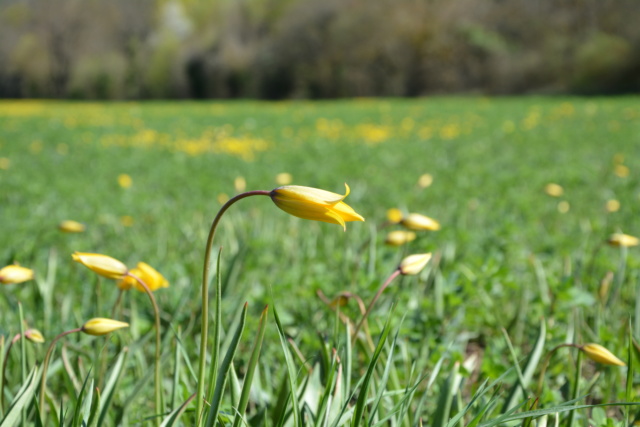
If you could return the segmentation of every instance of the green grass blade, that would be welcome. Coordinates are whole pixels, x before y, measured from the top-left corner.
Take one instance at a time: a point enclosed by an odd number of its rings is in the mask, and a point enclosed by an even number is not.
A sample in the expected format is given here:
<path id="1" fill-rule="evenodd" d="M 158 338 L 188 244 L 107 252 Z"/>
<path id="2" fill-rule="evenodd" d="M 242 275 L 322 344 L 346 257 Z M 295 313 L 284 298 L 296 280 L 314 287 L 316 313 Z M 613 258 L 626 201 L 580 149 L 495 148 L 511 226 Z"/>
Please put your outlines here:
<path id="1" fill-rule="evenodd" d="M 124 348 L 121 352 L 115 362 L 110 375 L 101 394 L 100 408 L 99 410 L 98 425 L 102 425 L 106 418 L 110 405 L 110 404 L 117 389 L 117 385 L 121 377 L 128 353 L 128 349 Z"/>
<path id="2" fill-rule="evenodd" d="M 460 362 L 455 362 L 449 375 L 440 391 L 440 394 L 438 400 L 437 409 L 431 426 L 438 427 L 443 427 L 447 424 L 453 400 L 456 379 L 460 366 Z"/>
<path id="3" fill-rule="evenodd" d="M 222 320 L 221 309 L 222 296 L 221 291 L 221 270 L 220 265 L 222 249 L 220 247 L 218 254 L 216 268 L 215 302 L 214 313 L 213 340 L 212 344 L 211 357 L 209 368 L 210 369 L 208 382 L 209 384 L 209 388 L 206 393 L 206 397 L 209 402 L 212 400 L 219 367 L 220 342 L 221 340 L 221 324 Z"/>
<path id="4" fill-rule="evenodd" d="M 210 402 L 210 407 L 205 426 L 213 427 L 217 418 L 220 405 L 232 362 L 237 350 L 240 339 L 244 330 L 246 319 L 248 304 L 244 303 L 240 317 L 240 322 L 235 330 L 233 334 L 233 338 L 228 348 L 220 367 L 216 382 L 213 396 Z"/>
<path id="5" fill-rule="evenodd" d="M 72 420 L 72 425 L 74 426 L 78 425 L 82 421 L 79 416 L 80 416 L 81 409 L 84 405 L 83 406 L 84 397 L 86 389 L 91 373 L 91 368 L 86 376 L 81 388 L 78 394 L 76 399 L 76 403 Z M 92 387 L 93 383 L 92 381 L 91 385 Z"/>
<path id="6" fill-rule="evenodd" d="M 282 347 L 284 354 L 287 367 L 287 371 L 289 382 L 290 394 L 291 398 L 294 421 L 293 425 L 296 427 L 302 425 L 298 398 L 297 393 L 297 371 L 295 368 L 291 354 L 289 350 L 287 342 L 275 305 L 274 306 L 274 315 Z"/>
<path id="7" fill-rule="evenodd" d="M 161 427 L 172 427 L 178 420 L 187 408 L 191 402 L 195 398 L 195 394 L 192 394 L 183 404 L 170 413 L 168 417 L 164 419 L 160 426 Z"/>
<path id="8" fill-rule="evenodd" d="M 22 414 L 26 407 L 32 400 L 35 394 L 35 389 L 38 382 L 38 374 L 37 376 L 38 367 L 36 366 L 32 370 L 27 379 L 19 390 L 4 418 L 0 424 L 0 427 L 11 427 L 16 426 L 20 421 L 20 425 L 26 425 L 21 423 Z"/>
<path id="9" fill-rule="evenodd" d="M 377 385 L 378 387 L 378 393 L 369 415 L 369 419 L 368 424 L 370 425 L 374 422 L 374 418 L 378 410 L 385 389 L 388 381 L 391 368 L 393 364 L 393 356 L 399 332 L 400 328 L 398 328 L 395 334 L 391 344 L 382 377 Z"/>
<path id="10" fill-rule="evenodd" d="M 84 398 L 82 410 L 82 425 L 84 426 L 88 425 L 89 421 L 91 417 L 91 410 L 93 405 L 93 401 L 94 381 L 91 379 L 91 383 L 87 391 L 87 396 Z"/>
<path id="11" fill-rule="evenodd" d="M 237 412 L 234 418 L 233 427 L 238 427 L 243 420 L 244 415 L 248 403 L 251 386 L 254 374 L 257 366 L 264 337 L 267 323 L 268 306 L 266 306 L 260 317 L 258 331 L 254 343 L 253 348 L 247 368 L 239 401 L 238 403 Z"/>
<path id="12" fill-rule="evenodd" d="M 172 384 L 171 395 L 169 405 L 170 408 L 174 408 L 176 406 L 178 390 L 180 386 L 181 360 L 180 353 L 181 355 L 180 348 L 181 329 L 179 326 L 176 332 L 176 343 L 174 355 L 174 372 Z"/>

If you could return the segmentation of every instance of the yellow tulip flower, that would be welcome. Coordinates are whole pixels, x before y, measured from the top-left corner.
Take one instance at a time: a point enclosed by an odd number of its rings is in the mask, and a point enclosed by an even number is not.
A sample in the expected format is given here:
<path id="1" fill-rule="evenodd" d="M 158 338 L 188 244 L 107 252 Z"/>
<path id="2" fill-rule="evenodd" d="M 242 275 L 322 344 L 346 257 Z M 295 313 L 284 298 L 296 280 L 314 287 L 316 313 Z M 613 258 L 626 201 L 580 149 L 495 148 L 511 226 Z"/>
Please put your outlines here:
<path id="1" fill-rule="evenodd" d="M 608 349 L 598 344 L 590 343 L 579 347 L 580 350 L 584 352 L 587 357 L 599 363 L 610 365 L 621 366 L 627 366 L 624 362 L 611 353 Z"/>
<path id="2" fill-rule="evenodd" d="M 401 224 L 406 227 L 412 230 L 419 231 L 438 231 L 441 227 L 438 221 L 424 215 L 416 213 L 411 213 L 402 219 Z"/>
<path id="3" fill-rule="evenodd" d="M 402 275 L 416 275 L 420 273 L 424 268 L 432 257 L 431 253 L 425 253 L 423 254 L 416 254 L 405 257 L 401 262 L 398 268 Z"/>
<path id="4" fill-rule="evenodd" d="M 5 284 L 15 284 L 20 283 L 34 279 L 34 271 L 28 268 L 22 267 L 18 265 L 10 265 L 3 267 L 0 271 L 0 283 Z"/>
<path id="5" fill-rule="evenodd" d="M 28 329 L 24 332 L 24 334 L 25 338 L 30 341 L 34 343 L 44 343 L 45 339 L 43 335 L 39 330 L 32 328 Z"/>
<path id="6" fill-rule="evenodd" d="M 289 173 L 283 172 L 285 173 L 280 173 L 276 175 L 275 180 L 277 184 L 282 186 L 287 185 L 291 183 L 293 179 L 292 175 Z"/>
<path id="7" fill-rule="evenodd" d="M 554 183 L 550 183 L 545 186 L 544 190 L 547 195 L 554 197 L 560 197 L 564 192 L 563 187 L 558 184 Z"/>
<path id="8" fill-rule="evenodd" d="M 392 223 L 396 224 L 400 222 L 404 216 L 401 210 L 397 208 L 392 208 L 387 211 L 387 220 Z"/>
<path id="9" fill-rule="evenodd" d="M 84 333 L 95 336 L 101 336 L 122 328 L 128 327 L 130 325 L 128 323 L 110 319 L 104 318 L 93 318 L 88 321 L 81 327 L 81 331 Z"/>
<path id="10" fill-rule="evenodd" d="M 75 252 L 72 256 L 73 260 L 80 263 L 101 276 L 111 279 L 122 279 L 128 270 L 125 264 L 114 258 L 100 254 Z"/>
<path id="11" fill-rule="evenodd" d="M 79 233 L 84 232 L 86 228 L 85 225 L 79 222 L 71 220 L 66 220 L 62 222 L 58 225 L 58 229 L 63 232 L 70 233 Z"/>
<path id="12" fill-rule="evenodd" d="M 611 235 L 607 242 L 609 245 L 619 247 L 627 247 L 636 246 L 640 244 L 640 240 L 636 237 L 629 235 L 621 233 L 616 233 Z"/>
<path id="13" fill-rule="evenodd" d="M 416 239 L 416 235 L 413 231 L 396 230 L 388 233 L 385 239 L 385 244 L 392 246 L 400 246 L 412 241 Z"/>
<path id="14" fill-rule="evenodd" d="M 141 279 L 149 288 L 152 291 L 162 288 L 168 287 L 169 285 L 168 281 L 156 270 L 148 264 L 141 262 L 137 264 L 137 266 L 128 272 Z M 144 288 L 140 285 L 136 279 L 129 275 L 127 275 L 116 285 L 123 290 L 128 290 L 132 287 L 141 292 L 145 292 Z"/>
<path id="15" fill-rule="evenodd" d="M 273 201 L 279 208 L 292 215 L 300 218 L 337 224 L 341 225 L 346 231 L 346 222 L 353 221 L 364 221 L 363 217 L 355 212 L 350 206 L 343 202 L 344 198 L 349 194 L 350 190 L 346 183 L 346 194 L 342 195 L 319 189 L 308 187 L 292 185 L 279 187 L 271 191 L 270 196 Z"/>

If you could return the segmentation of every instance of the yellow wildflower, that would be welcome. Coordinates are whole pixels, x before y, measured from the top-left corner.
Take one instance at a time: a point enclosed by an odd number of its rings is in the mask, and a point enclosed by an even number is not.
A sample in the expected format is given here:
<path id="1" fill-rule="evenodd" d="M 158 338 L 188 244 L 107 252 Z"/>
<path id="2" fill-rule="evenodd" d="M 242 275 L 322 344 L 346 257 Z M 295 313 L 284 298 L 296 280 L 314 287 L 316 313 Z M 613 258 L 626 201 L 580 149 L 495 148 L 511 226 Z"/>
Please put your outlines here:
<path id="1" fill-rule="evenodd" d="M 128 270 L 125 264 L 114 258 L 100 254 L 75 252 L 72 256 L 73 260 L 80 263 L 101 276 L 111 279 L 121 279 L 126 274 Z"/>
<path id="2" fill-rule="evenodd" d="M 290 184 L 292 181 L 292 175 L 289 173 L 280 173 L 276 175 L 275 179 L 277 184 L 282 186 Z"/>
<path id="3" fill-rule="evenodd" d="M 135 268 L 133 268 L 129 271 L 130 275 L 126 275 L 117 285 L 121 290 L 128 290 L 133 287 L 141 292 L 145 292 L 144 289 L 132 275 L 142 280 L 149 288 L 152 291 L 162 288 L 168 287 L 169 285 L 168 281 L 156 270 L 148 264 L 140 261 Z"/>
<path id="4" fill-rule="evenodd" d="M 420 273 L 432 257 L 431 253 L 426 253 L 422 254 L 416 254 L 405 257 L 401 262 L 398 268 L 402 275 L 416 275 Z"/>
<path id="5" fill-rule="evenodd" d="M 440 229 L 441 227 L 438 221 L 424 215 L 416 213 L 412 213 L 402 219 L 401 224 L 406 227 L 412 230 L 421 231 L 425 230 L 428 231 L 435 231 Z"/>
<path id="6" fill-rule="evenodd" d="M 392 208 L 387 211 L 387 217 L 388 221 L 395 224 L 400 222 L 403 218 L 403 214 L 401 210 L 396 208 Z"/>
<path id="7" fill-rule="evenodd" d="M 319 189 L 308 187 L 292 185 L 279 187 L 271 191 L 270 196 L 273 201 L 278 207 L 291 215 L 306 219 L 338 224 L 342 226 L 346 230 L 346 222 L 353 221 L 364 221 L 363 217 L 357 213 L 343 201 L 351 191 L 345 182 L 346 194 L 342 195 Z"/>
<path id="8" fill-rule="evenodd" d="M 416 239 L 416 235 L 413 231 L 396 230 L 388 233 L 385 239 L 385 244 L 392 246 L 400 246 L 412 241 Z"/>
<path id="9" fill-rule="evenodd" d="M 554 183 L 550 183 L 545 186 L 544 190 L 547 195 L 554 197 L 560 197 L 564 192 L 563 187 L 558 184 Z"/>
<path id="10" fill-rule="evenodd" d="M 613 233 L 607 241 L 609 245 L 619 247 L 617 246 L 626 247 L 637 246 L 640 242 L 640 240 L 636 237 L 622 233 Z"/>
<path id="11" fill-rule="evenodd" d="M 84 232 L 86 228 L 85 225 L 79 222 L 71 220 L 66 220 L 62 222 L 58 225 L 58 229 L 63 232 L 70 233 L 79 233 Z"/>
<path id="12" fill-rule="evenodd" d="M 15 284 L 20 283 L 34 279 L 34 271 L 28 268 L 23 267 L 18 265 L 10 265 L 3 267 L 0 271 L 0 283 L 5 284 Z"/>
<path id="13" fill-rule="evenodd" d="M 234 187 L 236 191 L 236 192 L 240 193 L 245 191 L 246 189 L 246 181 L 244 177 L 240 176 L 239 176 L 235 178 L 234 183 Z"/>
<path id="14" fill-rule="evenodd" d="M 117 179 L 118 183 L 121 188 L 130 188 L 132 185 L 132 177 L 127 174 L 120 174 Z"/>
<path id="15" fill-rule="evenodd" d="M 606 208 L 607 212 L 611 213 L 616 212 L 619 210 L 621 205 L 619 201 L 615 199 L 611 199 L 606 202 Z"/>
<path id="16" fill-rule="evenodd" d="M 24 334 L 25 338 L 30 341 L 36 343 L 40 344 L 45 342 L 45 339 L 43 335 L 39 330 L 32 328 L 28 329 L 24 332 Z"/>
<path id="17" fill-rule="evenodd" d="M 422 188 L 426 188 L 430 186 L 433 182 L 433 176 L 430 174 L 424 174 L 419 177 L 418 184 L 418 186 Z"/>
<path id="18" fill-rule="evenodd" d="M 614 355 L 608 350 L 604 347 L 598 344 L 590 343 L 579 347 L 580 350 L 584 352 L 587 357 L 599 363 L 610 365 L 621 366 L 626 366 L 626 364 L 621 360 Z"/>
<path id="19" fill-rule="evenodd" d="M 122 328 L 128 327 L 130 325 L 128 323 L 110 319 L 104 318 L 93 318 L 88 321 L 81 327 L 81 331 L 84 333 L 95 336 L 101 336 Z"/>

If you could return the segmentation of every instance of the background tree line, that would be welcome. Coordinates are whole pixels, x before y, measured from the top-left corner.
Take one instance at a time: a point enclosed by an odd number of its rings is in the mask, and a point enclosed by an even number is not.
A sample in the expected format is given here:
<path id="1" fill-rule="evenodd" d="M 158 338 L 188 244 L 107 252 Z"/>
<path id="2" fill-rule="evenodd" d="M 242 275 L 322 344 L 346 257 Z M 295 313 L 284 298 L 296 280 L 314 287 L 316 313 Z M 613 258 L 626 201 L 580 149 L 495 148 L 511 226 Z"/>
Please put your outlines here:
<path id="1" fill-rule="evenodd" d="M 191 98 L 319 98 L 365 96 L 412 96 L 447 93 L 513 94 L 520 93 L 557 93 L 606 94 L 640 92 L 640 0 L 173 0 L 1 0 L 0 5 L 0 97 L 40 97 L 94 99 Z"/>

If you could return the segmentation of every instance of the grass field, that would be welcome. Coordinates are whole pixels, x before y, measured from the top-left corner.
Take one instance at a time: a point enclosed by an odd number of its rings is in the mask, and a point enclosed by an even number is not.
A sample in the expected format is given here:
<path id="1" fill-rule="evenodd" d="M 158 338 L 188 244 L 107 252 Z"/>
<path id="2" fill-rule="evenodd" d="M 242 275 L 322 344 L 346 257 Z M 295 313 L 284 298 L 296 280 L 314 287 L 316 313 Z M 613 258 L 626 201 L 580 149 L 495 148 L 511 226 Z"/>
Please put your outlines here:
<path id="1" fill-rule="evenodd" d="M 240 425 L 240 413 L 248 425 L 374 425 L 417 426 L 529 424 L 524 411 L 551 408 L 534 414 L 538 424 L 559 422 L 565 425 L 628 425 L 640 412 L 636 405 L 576 409 L 562 404 L 578 397 L 577 405 L 635 401 L 638 385 L 632 369 L 595 363 L 575 348 L 561 348 L 551 355 L 540 393 L 537 385 L 547 353 L 557 345 L 599 343 L 627 362 L 640 326 L 639 247 L 612 247 L 605 243 L 612 233 L 640 234 L 640 101 L 630 98 L 443 98 L 264 103 L 260 102 L 86 103 L 29 101 L 0 101 L 0 267 L 16 262 L 35 271 L 36 280 L 0 287 L 0 360 L 8 354 L 2 413 L 6 424 L 34 423 L 40 411 L 49 425 L 122 424 L 196 425 L 196 404 L 191 402 L 177 422 L 166 415 L 196 393 L 200 340 L 202 264 L 209 227 L 220 206 L 246 183 L 246 190 L 273 190 L 277 174 L 290 173 L 293 183 L 343 194 L 345 181 L 352 191 L 345 201 L 367 220 L 341 226 L 293 218 L 264 197 L 244 199 L 226 211 L 214 241 L 214 255 L 223 246 L 220 265 L 222 341 L 218 364 L 229 347 L 244 303 L 248 302 L 247 318 L 220 405 L 220 425 Z M 102 279 L 70 258 L 74 251 L 108 254 L 131 267 L 144 260 L 164 275 L 171 285 L 156 292 L 162 326 L 161 412 L 154 405 L 154 315 L 146 294 L 128 290 L 115 310 L 119 292 L 113 280 Z M 58 342 L 48 370 L 46 408 L 38 408 L 39 379 L 22 394 L 20 388 L 35 365 L 41 366 L 50 339 L 95 317 L 114 317 L 131 325 L 104 338 L 72 334 Z M 360 297 L 366 305 L 405 255 L 428 252 L 434 256 L 419 276 L 400 276 L 380 297 L 368 318 L 368 329 L 350 344 L 345 318 L 356 324 L 363 318 L 355 298 L 340 299 L 339 315 L 317 293 L 331 300 L 346 292 Z M 398 248 L 383 244 L 386 233 L 401 226 L 384 226 L 389 208 L 428 215 L 441 223 L 440 231 L 419 231 L 415 240 Z M 46 344 L 6 347 L 20 329 L 18 302 L 22 303 L 26 324 L 43 332 Z M 58 223 L 70 219 L 86 224 L 85 233 L 60 233 Z M 255 371 L 246 411 L 241 410 L 243 378 Z M 259 361 L 250 359 L 260 327 L 265 331 Z M 547 184 L 558 183 L 564 191 L 555 197 L 544 191 Z M 288 391 L 293 380 L 298 388 L 295 412 Z M 282 325 L 281 336 L 272 313 L 275 305 Z M 262 324 L 258 319 L 268 303 L 270 309 Z M 482 383 L 501 379 L 486 390 Z M 508 408 L 517 408 L 508 424 Z M 211 343 L 216 322 L 210 321 Z"/>

